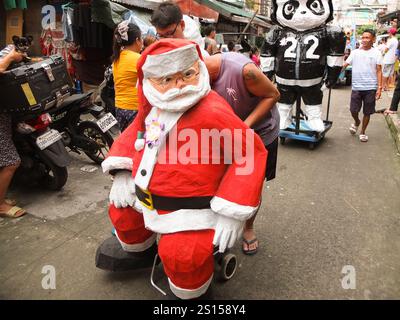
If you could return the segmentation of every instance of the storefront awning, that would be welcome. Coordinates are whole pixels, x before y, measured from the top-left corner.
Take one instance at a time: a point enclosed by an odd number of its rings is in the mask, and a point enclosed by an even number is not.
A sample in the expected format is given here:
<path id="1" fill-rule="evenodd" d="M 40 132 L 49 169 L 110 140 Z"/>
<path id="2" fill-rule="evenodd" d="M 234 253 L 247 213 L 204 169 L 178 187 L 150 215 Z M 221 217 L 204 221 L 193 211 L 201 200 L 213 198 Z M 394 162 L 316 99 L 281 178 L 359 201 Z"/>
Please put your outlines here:
<path id="1" fill-rule="evenodd" d="M 251 19 L 253 17 L 253 13 L 246 11 L 234 6 L 214 0 L 194 0 L 197 2 L 208 7 L 213 10 L 217 11 L 219 13 L 223 16 L 232 21 L 243 23 L 248 23 Z M 264 21 L 259 18 L 255 17 L 252 23 L 259 25 L 263 27 L 270 27 L 270 24 Z"/>
<path id="2" fill-rule="evenodd" d="M 400 10 L 397 10 L 381 16 L 379 17 L 379 21 L 380 23 L 389 22 L 393 19 L 398 18 L 400 15 Z"/>
<path id="3" fill-rule="evenodd" d="M 138 18 L 146 25 L 147 30 L 151 25 L 150 21 L 151 17 L 151 13 L 145 10 L 139 11 L 140 10 L 129 9 L 121 5 L 108 0 L 97 0 L 92 2 L 92 21 L 105 24 L 112 29 L 121 22 L 129 17 L 129 12 L 131 12 L 134 16 Z M 136 21 L 135 23 L 140 26 L 143 33 L 142 26 Z"/>
<path id="4" fill-rule="evenodd" d="M 3 0 L 3 2 L 5 10 L 20 9 L 27 9 L 27 0 L 17 0 L 19 1 L 13 0 Z"/>

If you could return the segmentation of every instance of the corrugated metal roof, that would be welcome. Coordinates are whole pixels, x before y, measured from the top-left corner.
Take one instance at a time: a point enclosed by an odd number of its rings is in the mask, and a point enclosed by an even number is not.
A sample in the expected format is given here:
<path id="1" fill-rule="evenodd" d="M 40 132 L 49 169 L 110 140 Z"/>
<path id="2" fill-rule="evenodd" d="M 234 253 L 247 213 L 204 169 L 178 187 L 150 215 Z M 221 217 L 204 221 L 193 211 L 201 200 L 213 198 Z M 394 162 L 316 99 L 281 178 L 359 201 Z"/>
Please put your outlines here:
<path id="1" fill-rule="evenodd" d="M 124 4 L 137 7 L 142 8 L 153 10 L 157 8 L 159 6 L 160 2 L 149 1 L 143 0 L 110 0 L 113 2 L 117 3 Z"/>

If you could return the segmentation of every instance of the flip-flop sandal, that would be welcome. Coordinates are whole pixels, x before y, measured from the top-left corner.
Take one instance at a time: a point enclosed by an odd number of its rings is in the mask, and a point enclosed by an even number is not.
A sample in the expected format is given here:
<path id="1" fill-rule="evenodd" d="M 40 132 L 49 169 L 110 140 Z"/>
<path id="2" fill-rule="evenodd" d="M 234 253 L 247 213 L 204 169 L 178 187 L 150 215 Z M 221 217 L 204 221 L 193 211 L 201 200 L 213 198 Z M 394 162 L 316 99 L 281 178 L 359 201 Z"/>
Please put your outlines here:
<path id="1" fill-rule="evenodd" d="M 3 217 L 16 218 L 20 217 L 26 213 L 27 212 L 23 209 L 19 207 L 15 206 L 14 206 L 11 208 L 6 212 L 0 212 L 0 216 Z"/>
<path id="2" fill-rule="evenodd" d="M 351 125 L 349 129 L 350 133 L 354 135 L 354 133 L 355 135 L 357 131 L 359 126 L 354 125 L 356 124 L 351 124 Z"/>
<path id="3" fill-rule="evenodd" d="M 368 136 L 363 134 L 360 134 L 359 139 L 361 142 L 368 142 Z"/>
<path id="4" fill-rule="evenodd" d="M 245 250 L 243 246 L 242 245 L 242 250 L 244 254 L 249 255 L 253 255 L 257 253 L 258 249 L 258 244 L 257 247 L 255 249 L 251 249 Z M 243 243 L 245 243 L 248 247 L 256 242 L 258 242 L 258 240 L 259 239 L 255 238 L 251 240 L 247 240 L 243 238 L 242 239 Z"/>

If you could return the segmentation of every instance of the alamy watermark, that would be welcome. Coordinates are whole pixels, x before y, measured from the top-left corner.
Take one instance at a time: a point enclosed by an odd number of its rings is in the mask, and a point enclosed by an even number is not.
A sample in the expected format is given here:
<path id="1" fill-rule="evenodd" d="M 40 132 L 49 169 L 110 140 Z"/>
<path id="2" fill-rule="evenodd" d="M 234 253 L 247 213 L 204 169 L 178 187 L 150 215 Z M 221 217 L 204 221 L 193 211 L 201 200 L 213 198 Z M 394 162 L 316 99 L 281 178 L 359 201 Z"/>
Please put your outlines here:
<path id="1" fill-rule="evenodd" d="M 43 289 L 48 290 L 55 290 L 56 288 L 56 271 L 54 266 L 50 265 L 46 265 L 42 267 L 41 273 L 45 275 L 42 279 L 41 284 Z"/>
<path id="2" fill-rule="evenodd" d="M 346 275 L 342 278 L 341 283 L 343 289 L 348 290 L 350 289 L 355 290 L 356 288 L 356 271 L 354 266 L 350 265 L 347 265 L 343 266 L 341 273 Z"/>
<path id="3" fill-rule="evenodd" d="M 225 129 L 221 130 L 215 129 L 201 129 L 200 132 L 190 128 L 180 129 L 179 133 L 175 127 L 168 133 L 168 139 L 169 143 L 164 145 L 169 147 L 161 147 L 158 159 L 158 164 L 180 164 L 184 165 L 193 164 L 235 164 L 235 175 L 249 175 L 253 173 L 255 162 L 255 152 L 254 148 L 255 144 L 254 138 L 255 132 L 251 129 Z"/>
<path id="4" fill-rule="evenodd" d="M 46 5 L 42 7 L 41 13 L 43 14 L 42 23 L 42 29 L 46 30 L 49 29 L 53 30 L 56 29 L 56 10 L 54 6 L 50 5 Z"/>

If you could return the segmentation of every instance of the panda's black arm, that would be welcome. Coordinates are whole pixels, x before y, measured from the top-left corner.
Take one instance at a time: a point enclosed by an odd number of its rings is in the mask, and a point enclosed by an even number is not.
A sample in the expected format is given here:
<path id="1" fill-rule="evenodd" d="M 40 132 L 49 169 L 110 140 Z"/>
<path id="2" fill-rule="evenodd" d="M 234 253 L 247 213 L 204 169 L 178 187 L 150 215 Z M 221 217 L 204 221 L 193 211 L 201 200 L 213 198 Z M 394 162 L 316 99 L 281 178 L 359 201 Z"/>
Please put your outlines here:
<path id="1" fill-rule="evenodd" d="M 328 45 L 327 66 L 328 72 L 326 82 L 327 88 L 335 84 L 339 76 L 344 63 L 344 54 L 346 43 L 346 38 L 345 34 L 342 29 L 336 26 L 328 26 L 327 29 Z"/>

